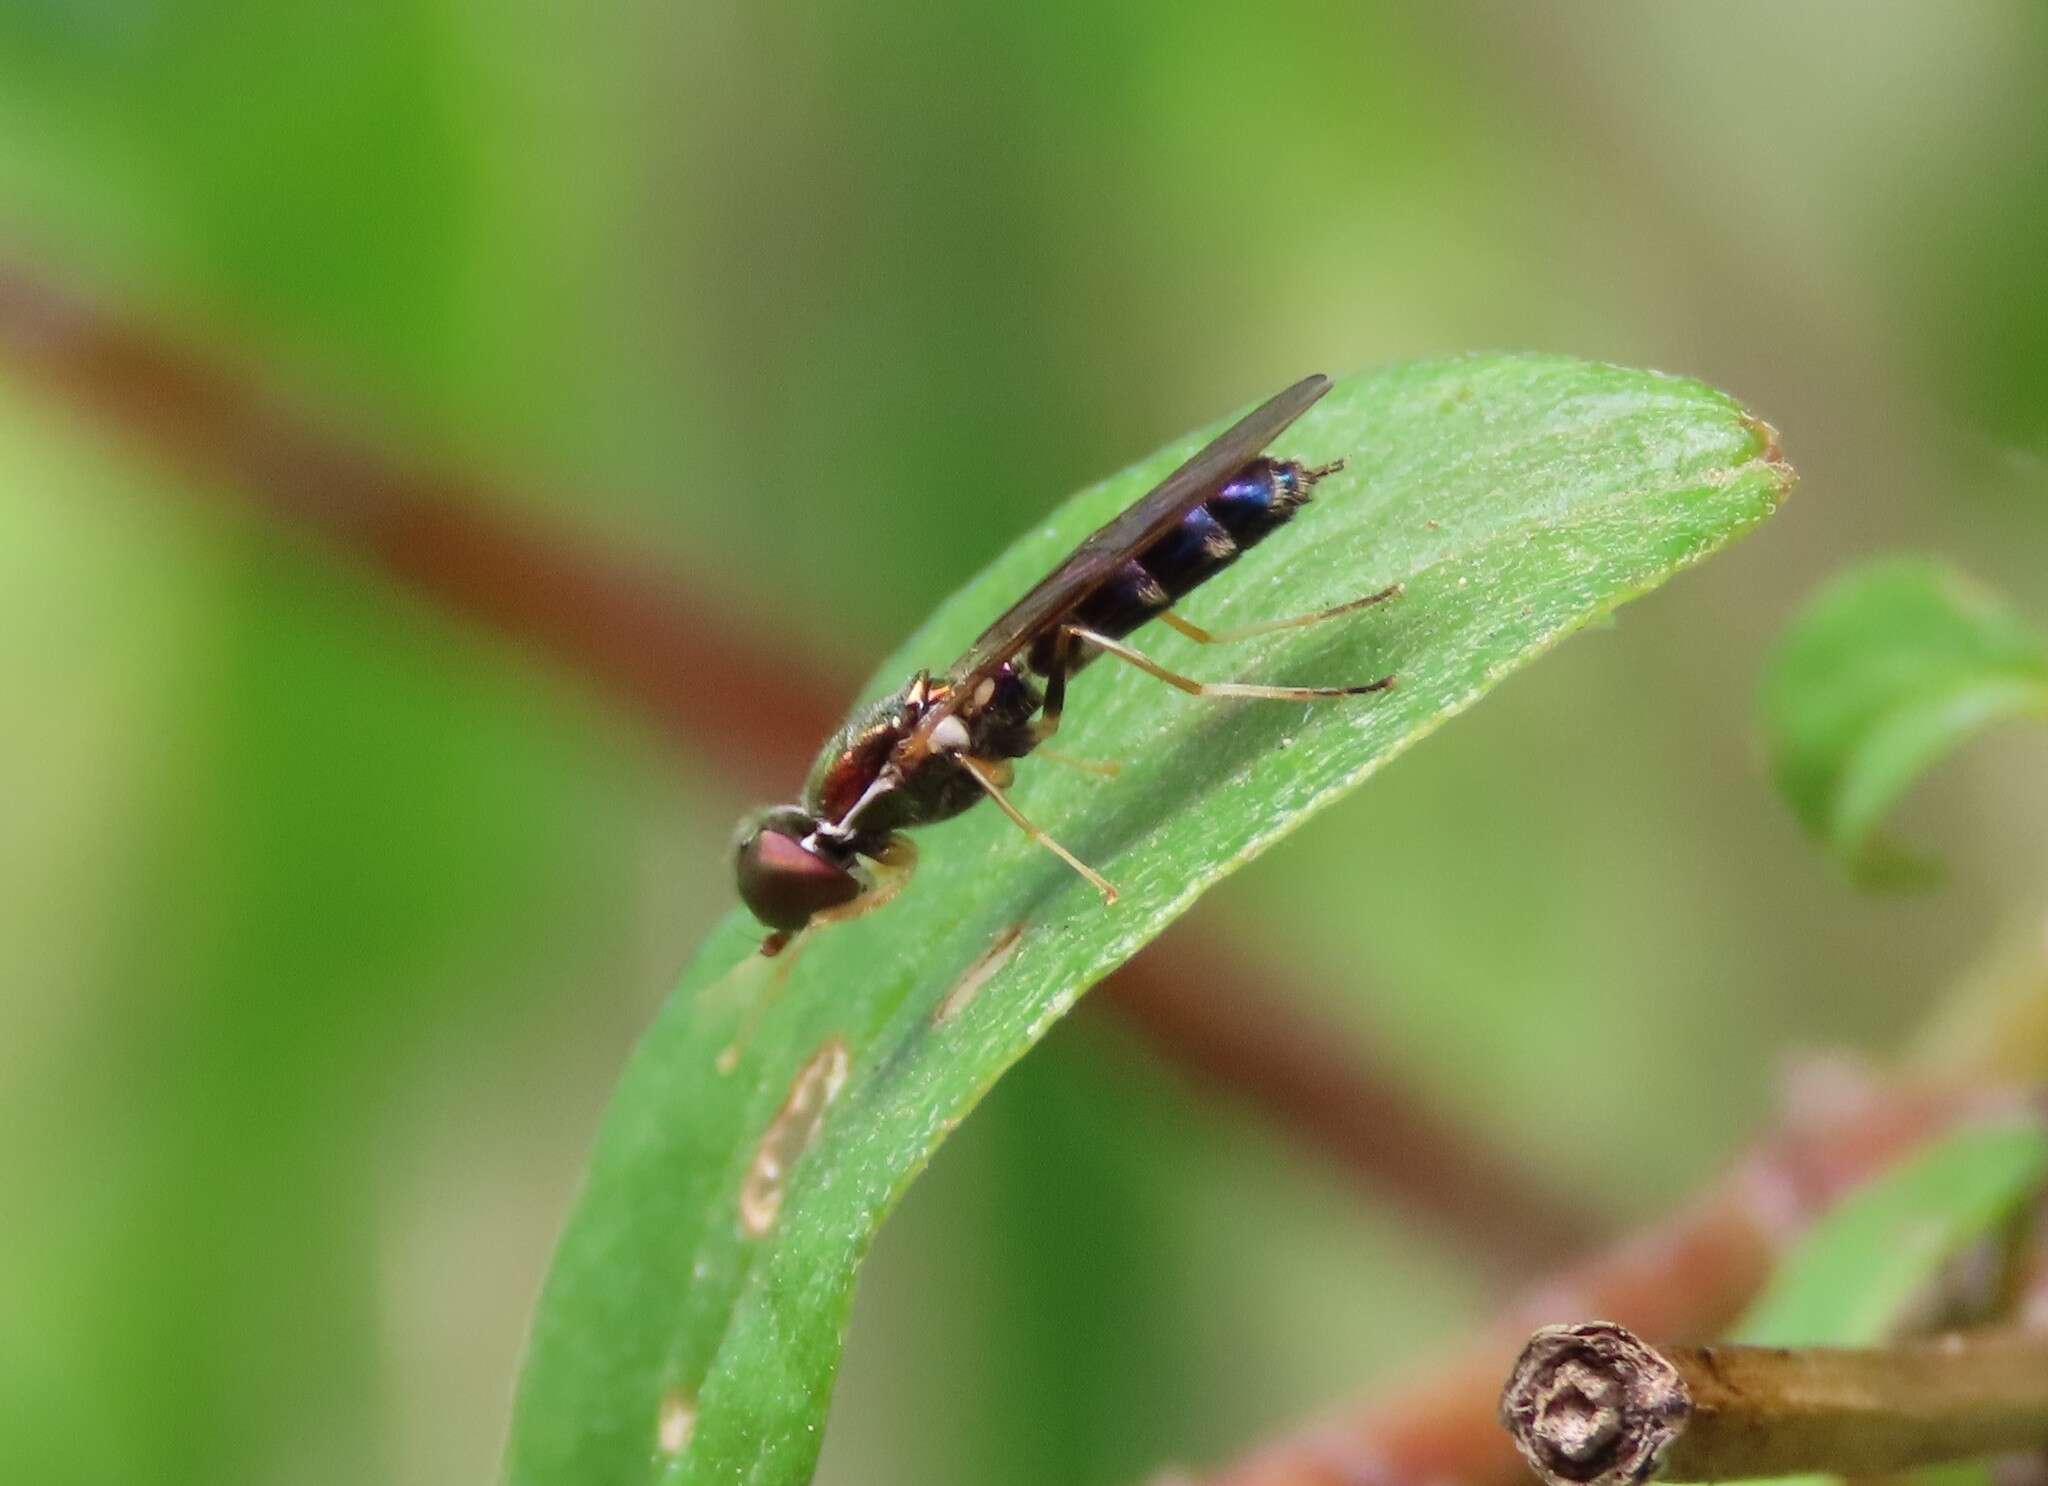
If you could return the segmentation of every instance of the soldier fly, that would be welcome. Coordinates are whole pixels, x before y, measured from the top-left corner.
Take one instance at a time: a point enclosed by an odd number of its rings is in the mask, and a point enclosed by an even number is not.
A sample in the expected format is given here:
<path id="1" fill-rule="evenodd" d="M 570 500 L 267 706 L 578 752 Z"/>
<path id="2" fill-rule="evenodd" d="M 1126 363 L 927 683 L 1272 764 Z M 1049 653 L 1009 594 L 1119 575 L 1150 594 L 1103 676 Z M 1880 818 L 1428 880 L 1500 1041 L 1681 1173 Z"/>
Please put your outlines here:
<path id="1" fill-rule="evenodd" d="M 774 955 L 803 927 L 869 912 L 900 890 L 915 857 L 905 830 L 952 818 L 987 797 L 1035 842 L 1053 852 L 1114 904 L 1116 888 L 1030 821 L 1007 796 L 1013 761 L 1039 749 L 1060 725 L 1069 678 L 1097 655 L 1109 654 L 1193 696 L 1301 701 L 1375 693 L 1395 684 L 1392 675 L 1354 687 L 1307 687 L 1201 682 L 1171 671 L 1122 641 L 1155 617 L 1198 643 L 1213 644 L 1315 623 L 1395 597 L 1399 584 L 1321 611 L 1221 632 L 1208 631 L 1170 612 L 1173 605 L 1292 517 L 1318 482 L 1342 468 L 1342 461 L 1318 467 L 1263 456 L 1265 448 L 1330 389 L 1328 378 L 1313 374 L 1253 410 L 1091 537 L 1006 612 L 942 676 L 920 671 L 902 688 L 859 711 L 826 743 L 797 802 L 765 810 L 742 823 L 736 842 L 737 889 L 747 906 L 771 931 L 762 952 Z"/>

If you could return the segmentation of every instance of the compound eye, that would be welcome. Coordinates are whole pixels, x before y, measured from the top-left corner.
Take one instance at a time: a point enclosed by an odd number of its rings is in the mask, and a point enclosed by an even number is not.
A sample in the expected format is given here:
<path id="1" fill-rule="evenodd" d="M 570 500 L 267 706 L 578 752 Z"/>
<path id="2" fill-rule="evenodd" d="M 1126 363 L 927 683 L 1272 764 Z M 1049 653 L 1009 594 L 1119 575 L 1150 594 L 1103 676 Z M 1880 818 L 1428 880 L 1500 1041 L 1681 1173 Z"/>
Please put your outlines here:
<path id="1" fill-rule="evenodd" d="M 800 837 L 777 824 L 764 824 L 742 836 L 736 855 L 736 878 L 740 897 L 757 918 L 772 929 L 792 932 L 802 928 L 815 914 L 851 901 L 863 892 L 864 884 L 843 866 L 806 847 Z"/>

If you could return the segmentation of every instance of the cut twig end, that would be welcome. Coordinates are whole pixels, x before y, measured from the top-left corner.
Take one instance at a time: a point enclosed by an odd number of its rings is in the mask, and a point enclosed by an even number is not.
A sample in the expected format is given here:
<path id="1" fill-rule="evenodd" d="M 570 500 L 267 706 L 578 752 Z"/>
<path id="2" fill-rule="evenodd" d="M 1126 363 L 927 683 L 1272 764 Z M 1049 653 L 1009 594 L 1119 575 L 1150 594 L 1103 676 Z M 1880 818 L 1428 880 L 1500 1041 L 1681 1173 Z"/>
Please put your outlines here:
<path id="1" fill-rule="evenodd" d="M 1616 1323 L 1597 1322 L 1540 1329 L 1525 1347 L 1504 1387 L 1500 1405 L 1501 1419 L 1529 1464 L 1551 1486 L 1636 1486 L 1655 1475 L 1691 1413 L 1692 1400 L 1682 1376 L 1666 1359 Z"/>

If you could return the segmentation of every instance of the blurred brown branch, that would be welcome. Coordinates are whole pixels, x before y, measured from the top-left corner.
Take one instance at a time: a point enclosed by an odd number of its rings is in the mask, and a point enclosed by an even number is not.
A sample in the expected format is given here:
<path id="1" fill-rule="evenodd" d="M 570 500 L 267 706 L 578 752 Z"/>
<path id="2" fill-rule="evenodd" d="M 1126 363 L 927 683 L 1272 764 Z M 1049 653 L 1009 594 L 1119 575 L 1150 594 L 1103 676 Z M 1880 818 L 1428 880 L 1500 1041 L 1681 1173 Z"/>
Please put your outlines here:
<path id="1" fill-rule="evenodd" d="M 1819 1212 L 1932 1133 L 1974 1113 L 2012 1105 L 2005 1094 L 1844 1079 L 1830 1071 L 1811 1077 L 1785 1124 L 1677 1215 L 1531 1290 L 1489 1322 L 1463 1349 L 1433 1367 L 1409 1374 L 1369 1401 L 1288 1434 L 1202 1479 L 1206 1486 L 1510 1486 L 1527 1480 L 1526 1469 L 1496 1415 L 1501 1383 L 1533 1330 L 1598 1315 L 1651 1335 L 1711 1337 L 1731 1322 L 1761 1288 L 1777 1258 Z"/>
<path id="2" fill-rule="evenodd" d="M 1375 1191 L 1392 1191 L 1508 1276 L 1531 1274 L 1587 1250 L 1595 1229 L 1583 1208 L 1565 1205 L 1518 1165 L 1442 1115 L 1414 1091 L 1407 1073 L 1387 1063 L 1348 1029 L 1329 1025 L 1306 1008 L 1306 996 L 1271 969 L 1251 966 L 1216 937 L 1187 929 L 1167 934 L 1139 954 L 1107 983 L 1110 1010 L 1176 1068 L 1249 1103 Z"/>
<path id="3" fill-rule="evenodd" d="M 675 574 L 518 512 L 519 504 L 480 482 L 422 470 L 295 410 L 251 371 L 68 293 L 22 265 L 0 259 L 0 360 L 25 382 L 122 434 L 191 477 L 229 485 L 289 532 L 314 535 L 405 588 L 548 659 L 687 754 L 711 758 L 738 786 L 763 793 L 790 787 L 837 719 L 834 703 L 858 667 L 818 665 L 751 622 L 744 627 Z M 1374 1195 L 1391 1197 L 1434 1222 L 1500 1271 L 1522 1274 L 1580 1248 L 1592 1229 L 1582 1214 L 1427 1108 L 1405 1079 L 1361 1060 L 1355 1038 L 1315 1024 L 1217 945 L 1177 931 L 1109 979 L 1106 999 L 1158 1052 L 1202 1080 L 1229 1089 Z"/>
<path id="4" fill-rule="evenodd" d="M 27 384 L 112 427 L 191 477 L 227 483 L 291 532 L 315 534 L 403 586 L 548 658 L 677 746 L 713 756 L 749 789 L 785 785 L 808 765 L 811 747 L 835 722 L 828 678 L 751 628 L 733 626 L 670 574 L 514 513 L 518 506 L 480 483 L 420 469 L 296 413 L 252 375 L 58 290 L 20 267 L 0 259 L 0 356 Z"/>

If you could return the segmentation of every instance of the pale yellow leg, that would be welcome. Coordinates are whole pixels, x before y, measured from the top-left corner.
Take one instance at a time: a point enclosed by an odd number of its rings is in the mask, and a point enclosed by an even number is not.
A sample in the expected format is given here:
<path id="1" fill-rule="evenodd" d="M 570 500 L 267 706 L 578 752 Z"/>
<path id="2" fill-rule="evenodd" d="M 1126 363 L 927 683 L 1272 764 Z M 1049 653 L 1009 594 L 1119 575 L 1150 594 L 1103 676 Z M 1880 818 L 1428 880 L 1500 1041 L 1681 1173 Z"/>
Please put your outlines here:
<path id="1" fill-rule="evenodd" d="M 956 759 L 1013 823 L 1035 842 L 1055 854 L 1099 891 L 1107 904 L 1114 904 L 1119 896 L 1113 885 L 1024 816 L 1003 792 L 1002 785 L 1009 771 L 998 761 L 983 760 L 965 755 L 956 755 Z"/>
<path id="2" fill-rule="evenodd" d="M 1096 760 L 1079 757 L 1059 750 L 1039 745 L 1031 754 L 1032 758 L 1045 760 L 1061 766 L 1104 778 L 1115 778 L 1120 775 L 1122 765 L 1112 760 Z"/>
<path id="3" fill-rule="evenodd" d="M 1395 584 L 1377 592 L 1325 609 L 1306 614 L 1261 622 L 1225 630 L 1209 630 L 1170 611 L 1158 616 L 1166 625 L 1200 644 L 1224 644 L 1294 628 L 1303 628 L 1359 610 L 1398 596 L 1402 593 L 1402 585 Z"/>
<path id="4" fill-rule="evenodd" d="M 1170 670 L 1139 651 L 1111 638 L 1079 626 L 1067 626 L 1074 637 L 1122 660 L 1166 683 L 1195 696 L 1292 701 L 1305 701 L 1359 695 L 1385 690 L 1393 686 L 1395 678 L 1389 675 L 1369 684 L 1345 687 L 1290 687 L 1228 682 L 1202 682 Z"/>

